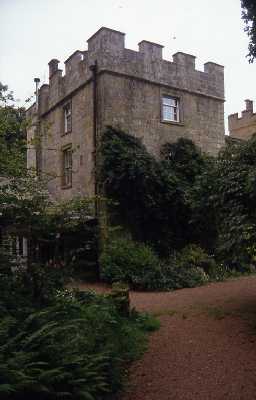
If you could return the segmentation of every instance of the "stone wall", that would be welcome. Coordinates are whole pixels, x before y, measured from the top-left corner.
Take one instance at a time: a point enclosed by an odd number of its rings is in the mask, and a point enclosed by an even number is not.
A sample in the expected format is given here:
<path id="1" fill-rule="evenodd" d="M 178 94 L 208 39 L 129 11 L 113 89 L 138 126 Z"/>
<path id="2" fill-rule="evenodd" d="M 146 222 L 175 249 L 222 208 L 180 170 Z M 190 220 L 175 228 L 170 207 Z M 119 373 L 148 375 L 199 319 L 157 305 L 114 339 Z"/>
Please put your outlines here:
<path id="1" fill-rule="evenodd" d="M 256 113 L 253 112 L 253 102 L 250 100 L 245 100 L 246 108 L 242 113 L 241 117 L 238 117 L 238 113 L 232 114 L 228 117 L 229 134 L 231 138 L 246 140 L 250 138 L 253 134 L 256 134 Z"/>
<path id="2" fill-rule="evenodd" d="M 129 77 L 117 76 L 106 73 L 100 77 L 100 85 L 104 87 L 101 97 L 102 105 L 101 113 L 102 117 L 102 127 L 109 125 L 121 129 L 141 138 L 143 142 L 152 154 L 159 156 L 163 143 L 176 141 L 179 137 L 185 137 L 192 140 L 201 147 L 203 151 L 216 155 L 224 142 L 224 128 L 223 124 L 224 116 L 222 103 L 212 98 L 193 94 L 188 92 L 134 79 Z M 171 122 L 163 122 L 161 114 L 161 100 L 163 95 L 167 95 L 179 97 L 181 105 L 181 122 L 177 123 Z"/>
<path id="3" fill-rule="evenodd" d="M 63 107 L 65 103 L 55 108 L 43 118 L 41 123 L 42 141 L 42 153 L 41 168 L 44 174 L 49 181 L 48 187 L 51 193 L 57 198 L 67 199 L 79 194 L 88 196 L 92 194 L 94 190 L 94 176 L 93 172 L 94 168 L 93 158 L 92 111 L 92 85 L 89 84 L 72 96 L 71 102 L 72 106 L 72 131 L 64 135 L 63 128 Z M 62 154 L 63 150 L 70 145 L 73 151 L 72 187 L 66 188 L 62 188 L 63 170 L 63 163 Z"/>
<path id="4" fill-rule="evenodd" d="M 97 134 L 98 140 L 108 124 L 141 138 L 151 153 L 158 157 L 163 143 L 177 140 L 180 136 L 190 138 L 205 151 L 215 155 L 224 144 L 224 74 L 222 66 L 209 62 L 204 65 L 204 71 L 195 70 L 195 56 L 179 52 L 173 55 L 173 61 L 162 60 L 162 46 L 145 40 L 139 43 L 139 52 L 125 48 L 123 33 L 103 27 L 88 40 L 88 51 L 76 51 L 65 61 L 65 76 L 58 67 L 59 61 L 54 59 L 49 62 L 49 84 L 43 84 L 39 90 L 38 115 L 32 106 L 28 114 L 34 113 L 33 120 L 38 119 L 42 139 L 41 146 L 41 171 L 50 177 L 49 190 L 57 198 L 69 198 L 79 193 L 90 195 L 94 195 L 94 154 L 93 83 L 91 67 L 97 61 Z M 181 118 L 179 122 L 163 122 L 161 114 L 161 99 L 164 94 L 179 98 Z M 62 165 L 62 151 L 68 143 L 72 145 L 73 153 L 73 183 L 71 188 L 63 189 L 61 185 Z M 63 108 L 69 100 L 72 104 L 72 132 L 63 135 Z M 33 165 L 34 159 L 31 152 L 27 165 Z M 33 132 L 29 129 L 28 136 L 33 136 Z"/>

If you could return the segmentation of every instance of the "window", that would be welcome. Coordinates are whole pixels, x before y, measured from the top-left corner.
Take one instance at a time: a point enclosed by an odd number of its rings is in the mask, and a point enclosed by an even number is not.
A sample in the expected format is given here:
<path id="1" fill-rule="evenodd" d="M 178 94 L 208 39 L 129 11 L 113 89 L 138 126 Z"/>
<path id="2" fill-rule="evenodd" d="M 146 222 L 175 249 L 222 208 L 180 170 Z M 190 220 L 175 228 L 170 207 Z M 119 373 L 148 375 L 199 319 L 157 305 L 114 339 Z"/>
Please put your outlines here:
<path id="1" fill-rule="evenodd" d="M 66 104 L 63 109 L 64 111 L 64 132 L 65 134 L 71 132 L 72 128 L 72 115 L 71 102 L 70 102 Z"/>
<path id="2" fill-rule="evenodd" d="M 63 150 L 63 182 L 62 180 L 63 187 L 71 187 L 72 185 L 72 151 L 71 147 L 69 147 Z"/>
<path id="3" fill-rule="evenodd" d="M 167 96 L 163 96 L 162 99 L 162 117 L 163 121 L 174 122 L 180 122 L 180 116 L 179 103 L 179 99 L 174 97 Z"/>

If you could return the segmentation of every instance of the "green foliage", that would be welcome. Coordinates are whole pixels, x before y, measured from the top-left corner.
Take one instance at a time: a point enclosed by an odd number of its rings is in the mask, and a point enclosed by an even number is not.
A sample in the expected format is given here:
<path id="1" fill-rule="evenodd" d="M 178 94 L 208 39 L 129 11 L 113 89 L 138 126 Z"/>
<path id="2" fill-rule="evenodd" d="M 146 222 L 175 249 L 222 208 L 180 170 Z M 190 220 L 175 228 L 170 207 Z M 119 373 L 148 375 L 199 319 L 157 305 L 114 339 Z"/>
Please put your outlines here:
<path id="1" fill-rule="evenodd" d="M 194 181 L 197 176 L 203 172 L 205 165 L 206 159 L 202 155 L 200 150 L 191 140 L 183 138 L 179 138 L 176 143 L 167 143 L 163 146 L 162 151 L 162 156 L 164 160 L 164 166 L 170 170 L 174 171 L 176 173 L 180 180 L 185 182 L 191 185 Z"/>
<path id="2" fill-rule="evenodd" d="M 134 242 L 131 240 L 123 238 L 119 238 L 109 242 L 102 254 L 100 260 L 102 278 L 108 282 L 124 282 L 137 289 L 157 289 L 159 280 L 161 276 L 160 262 L 158 258 L 150 248 L 144 244 Z"/>
<path id="3" fill-rule="evenodd" d="M 217 251 L 219 258 L 226 260 L 232 269 L 236 264 L 250 264 L 253 260 L 253 255 L 256 238 L 256 220 L 255 207 L 256 193 L 255 189 L 256 177 L 255 169 L 256 163 L 256 136 L 250 140 L 229 146 L 221 153 L 216 163 L 217 177 L 215 185 L 215 193 L 212 199 L 213 206 L 217 217 L 218 228 Z"/>
<path id="4" fill-rule="evenodd" d="M 12 92 L 8 92 L 8 86 L 4 85 L 0 81 L 0 177 L 7 177 L 20 174 L 20 171 L 26 169 L 26 146 L 25 123 L 25 108 L 20 108 L 15 106 L 14 100 Z"/>
<path id="5" fill-rule="evenodd" d="M 175 261 L 176 265 L 180 267 L 189 269 L 190 268 L 200 267 L 201 268 L 207 273 L 208 273 L 210 269 L 215 268 L 215 263 L 214 259 L 209 257 L 208 255 L 203 249 L 196 245 L 191 244 L 182 249 L 182 251 L 175 256 Z"/>
<path id="6" fill-rule="evenodd" d="M 46 209 L 50 203 L 48 191 L 47 193 L 45 182 L 41 181 L 33 172 L 26 171 L 20 176 L 11 177 L 0 186 L 0 221 L 2 226 L 12 226 L 12 229 L 17 232 L 23 232 L 25 237 L 28 236 L 24 233 L 28 231 L 32 233 L 38 233 L 42 228 L 44 218 L 44 214 Z"/>
<path id="7" fill-rule="evenodd" d="M 202 262 L 206 259 L 207 255 L 201 248 L 195 245 L 192 244 L 187 246 L 177 255 L 176 260 L 176 264 L 180 266 L 189 268 L 197 266 L 201 266 Z"/>
<path id="8" fill-rule="evenodd" d="M 147 151 L 139 139 L 108 127 L 104 135 L 102 144 L 103 164 L 101 175 L 103 185 L 108 197 L 118 202 L 117 210 L 119 221 L 130 229 L 135 239 L 151 243 L 158 252 L 167 256 L 172 248 L 182 248 L 191 238 L 190 220 L 189 189 L 191 185 L 190 180 L 192 176 L 194 180 L 196 175 L 202 169 L 203 159 L 197 149 L 190 141 L 182 139 L 175 145 L 166 145 L 163 151 L 164 160 L 158 162 Z M 171 148 L 173 156 L 169 159 L 167 155 Z"/>
<path id="9" fill-rule="evenodd" d="M 72 264 L 81 263 L 81 260 L 87 260 L 90 265 L 88 269 L 94 267 L 95 271 L 95 264 L 97 244 L 97 225 L 94 216 L 94 199 L 77 197 L 70 200 L 57 203 L 50 199 L 49 194 L 46 188 L 46 182 L 39 178 L 31 171 L 27 171 L 21 176 L 17 176 L 10 178 L 0 186 L 0 225 L 6 229 L 10 235 L 28 238 L 28 263 L 35 262 L 44 264 L 50 260 L 55 264 Z M 81 268 L 85 269 L 89 266 L 84 261 Z"/>
<path id="10" fill-rule="evenodd" d="M 210 253 L 214 252 L 218 235 L 218 223 L 217 219 L 218 213 L 218 209 L 216 208 L 215 199 L 217 187 L 218 172 L 216 166 L 216 159 L 208 157 L 205 161 L 204 168 L 196 178 L 193 186 L 191 186 L 189 193 L 189 199 L 191 210 L 191 214 L 190 225 L 193 232 L 193 239 L 194 243 L 198 243 L 201 247 L 207 249 Z"/>
<path id="11" fill-rule="evenodd" d="M 175 254 L 170 260 L 171 268 L 169 274 L 172 279 L 172 269 L 173 271 L 173 278 L 177 276 L 177 287 L 192 287 L 200 285 L 206 283 L 210 280 L 217 281 L 223 280 L 227 275 L 227 269 L 223 265 L 219 263 L 217 264 L 214 258 L 209 256 L 203 249 L 196 245 L 191 244 L 187 246 L 179 253 Z"/>
<path id="12" fill-rule="evenodd" d="M 151 329 L 153 324 L 149 318 L 134 313 L 129 317 L 124 318 L 118 312 L 111 300 L 103 296 L 97 296 L 90 293 L 77 296 L 73 292 L 60 292 L 53 305 L 34 312 L 21 319 L 16 316 L 7 315 L 0 321 L 0 384 L 1 398 L 18 400 L 39 398 L 44 399 L 56 399 L 60 397 L 75 399 L 97 399 L 106 394 L 119 389 L 122 382 L 122 377 L 127 363 L 138 357 L 145 348 L 145 336 L 144 331 Z"/>
<path id="13" fill-rule="evenodd" d="M 255 187 L 256 180 L 255 171 L 256 149 L 256 138 L 253 137 L 249 140 L 230 144 L 223 149 L 215 160 L 209 160 L 203 173 L 197 177 L 195 184 L 192 188 L 191 193 L 191 202 L 192 216 L 191 223 L 195 230 L 195 240 L 210 252 L 214 252 L 219 264 L 224 263 L 230 270 L 235 269 L 247 270 L 250 265 L 254 263 L 254 258 L 256 217 L 254 204 L 255 204 Z"/>
<path id="14" fill-rule="evenodd" d="M 245 24 L 245 31 L 247 32 L 249 39 L 249 47 L 248 45 L 249 52 L 248 56 L 249 58 L 249 62 L 253 62 L 256 56 L 256 5 L 255 0 L 241 0 L 242 14 L 242 19 L 244 20 Z"/>
<path id="15" fill-rule="evenodd" d="M 173 290 L 185 288 L 191 288 L 199 286 L 206 284 L 209 280 L 209 278 L 202 268 L 198 267 L 194 267 L 188 268 L 178 266 L 174 263 L 172 259 L 165 263 L 167 264 L 163 266 L 163 275 L 162 286 L 164 290 Z"/>
<path id="16" fill-rule="evenodd" d="M 255 246 L 256 218 L 255 210 L 256 190 L 255 162 L 256 158 L 256 138 L 254 137 L 248 141 L 229 145 L 215 158 L 203 155 L 192 142 L 186 139 L 181 139 L 172 144 L 168 143 L 163 147 L 162 158 L 159 162 L 151 156 L 138 139 L 109 127 L 104 136 L 102 148 L 103 158 L 102 181 L 107 194 L 112 199 L 118 202 L 112 221 L 114 225 L 118 223 L 131 232 L 132 236 L 135 240 L 147 243 L 162 257 L 168 257 L 175 251 L 179 251 L 189 244 L 194 243 L 215 257 L 202 256 L 203 262 L 192 263 L 192 267 L 201 269 L 212 279 L 222 280 L 232 270 L 244 272 L 251 270 L 256 258 Z M 161 281 L 167 277 L 160 268 L 155 284 L 148 283 L 149 288 L 169 287 Z M 183 265 L 181 269 L 191 268 L 187 259 L 188 265 Z M 117 279 L 125 279 L 122 272 Z M 118 268 L 114 267 L 116 276 Z M 174 261 L 178 266 L 179 260 Z"/>
<path id="17" fill-rule="evenodd" d="M 100 261 L 102 274 L 103 279 L 110 283 L 115 282 L 125 282 L 135 289 L 152 290 L 171 290 L 186 287 L 193 287 L 208 283 L 209 277 L 203 269 L 210 266 L 212 261 L 201 249 L 194 246 L 190 248 L 186 248 L 183 252 L 176 254 L 168 260 L 164 262 L 157 257 L 148 246 L 125 239 L 117 239 L 110 242 L 103 253 Z"/>

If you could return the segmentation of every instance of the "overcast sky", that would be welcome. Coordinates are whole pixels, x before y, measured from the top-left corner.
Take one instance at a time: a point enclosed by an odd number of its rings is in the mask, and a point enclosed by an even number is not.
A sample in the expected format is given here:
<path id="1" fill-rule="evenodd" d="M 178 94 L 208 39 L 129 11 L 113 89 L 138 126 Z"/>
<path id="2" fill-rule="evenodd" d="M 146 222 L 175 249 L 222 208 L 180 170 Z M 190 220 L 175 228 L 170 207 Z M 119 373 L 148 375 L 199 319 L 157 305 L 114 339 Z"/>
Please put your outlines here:
<path id="1" fill-rule="evenodd" d="M 244 109 L 244 100 L 248 98 L 256 101 L 256 62 L 250 65 L 246 58 L 248 41 L 241 18 L 240 0 L 99 0 L 0 0 L 0 81 L 9 86 L 22 105 L 25 99 L 33 94 L 34 88 L 33 77 L 40 77 L 41 83 L 47 82 L 48 74 L 48 63 L 51 58 L 57 58 L 62 62 L 75 50 L 85 50 L 87 46 L 86 40 L 102 26 L 112 28 L 126 33 L 126 47 L 137 51 L 137 43 L 144 39 L 164 45 L 164 58 L 172 61 L 172 54 L 178 51 L 189 53 L 197 57 L 197 69 L 203 69 L 203 63 L 210 61 L 225 65 L 225 89 L 226 95 L 225 112 L 226 116 Z"/>

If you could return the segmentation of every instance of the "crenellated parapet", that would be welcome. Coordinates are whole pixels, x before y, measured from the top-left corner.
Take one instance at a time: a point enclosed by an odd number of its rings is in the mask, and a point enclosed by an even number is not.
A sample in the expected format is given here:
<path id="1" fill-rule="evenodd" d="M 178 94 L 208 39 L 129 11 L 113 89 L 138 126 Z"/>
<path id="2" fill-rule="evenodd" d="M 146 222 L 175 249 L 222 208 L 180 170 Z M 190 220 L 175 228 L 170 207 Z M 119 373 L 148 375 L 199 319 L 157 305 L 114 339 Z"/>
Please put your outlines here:
<path id="1" fill-rule="evenodd" d="M 246 139 L 250 138 L 254 134 L 256 134 L 256 113 L 253 112 L 253 101 L 249 99 L 245 99 L 245 110 L 241 111 L 241 116 L 240 118 L 237 112 L 228 116 L 228 123 L 229 133 L 230 137 L 240 139 Z"/>
<path id="2" fill-rule="evenodd" d="M 224 70 L 223 66 L 210 62 L 204 63 L 204 71 L 197 71 L 195 65 L 195 56 L 181 52 L 175 53 L 172 57 L 172 61 L 164 60 L 162 57 L 163 46 L 146 40 L 141 41 L 138 45 L 138 52 L 125 48 L 125 34 L 121 32 L 103 27 L 88 39 L 88 51 L 75 51 L 65 62 L 65 75 L 59 67 L 59 61 L 53 58 L 49 63 L 49 85 L 43 85 L 40 90 L 39 95 L 40 113 L 42 114 L 46 112 L 59 102 L 64 100 L 68 96 L 72 95 L 72 92 L 90 80 L 92 75 L 90 67 L 97 60 L 98 68 L 98 74 L 107 72 L 125 76 L 131 76 L 137 79 L 168 86 L 200 95 L 218 99 L 224 101 Z"/>

